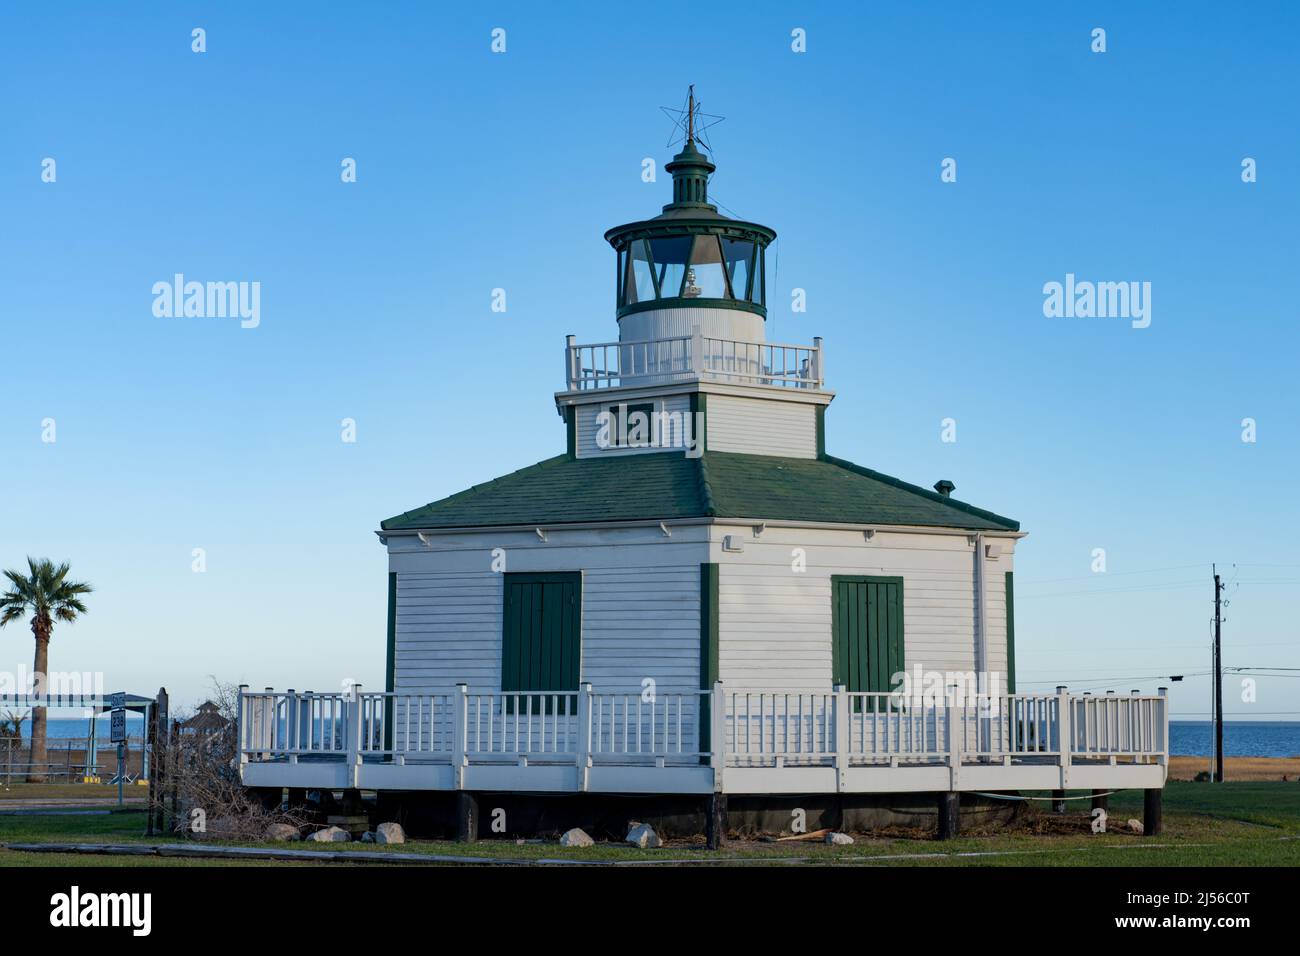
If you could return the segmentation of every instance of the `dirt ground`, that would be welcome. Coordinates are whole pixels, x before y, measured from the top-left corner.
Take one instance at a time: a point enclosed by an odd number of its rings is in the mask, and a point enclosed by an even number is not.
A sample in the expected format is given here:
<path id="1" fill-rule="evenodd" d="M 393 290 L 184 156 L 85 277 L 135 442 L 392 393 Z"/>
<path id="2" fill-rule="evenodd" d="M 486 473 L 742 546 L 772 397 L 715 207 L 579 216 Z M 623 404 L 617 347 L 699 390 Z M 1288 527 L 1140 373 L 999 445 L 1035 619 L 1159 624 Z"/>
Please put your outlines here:
<path id="1" fill-rule="evenodd" d="M 1230 757 L 1225 757 L 1225 778 L 1229 781 L 1300 781 L 1300 757 L 1276 758 L 1248 757 Z M 1201 756 L 1170 756 L 1169 779 L 1192 781 L 1198 773 L 1207 771 L 1210 763 L 1209 758 Z"/>

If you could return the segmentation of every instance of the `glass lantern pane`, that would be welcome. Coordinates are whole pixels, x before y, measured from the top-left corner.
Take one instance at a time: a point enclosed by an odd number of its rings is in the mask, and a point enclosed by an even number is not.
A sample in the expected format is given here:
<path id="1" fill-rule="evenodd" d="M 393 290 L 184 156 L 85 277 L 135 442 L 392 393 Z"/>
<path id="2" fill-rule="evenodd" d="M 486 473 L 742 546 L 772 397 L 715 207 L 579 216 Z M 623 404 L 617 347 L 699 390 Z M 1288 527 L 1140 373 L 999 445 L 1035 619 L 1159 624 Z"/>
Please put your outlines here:
<path id="1" fill-rule="evenodd" d="M 615 279 L 616 283 L 616 301 L 618 306 L 625 304 L 624 291 L 626 272 L 627 274 L 627 248 L 625 246 L 618 249 L 617 254 L 616 275 Z"/>
<path id="2" fill-rule="evenodd" d="M 624 281 L 624 305 L 653 300 L 655 296 L 648 248 L 644 240 L 636 240 L 631 245 L 631 252 Z"/>
<path id="3" fill-rule="evenodd" d="M 743 300 L 747 297 L 748 281 L 753 269 L 754 243 L 740 240 L 722 239 L 733 299 Z"/>
<path id="4" fill-rule="evenodd" d="M 718 237 L 714 235 L 700 235 L 695 237 L 691 257 L 690 270 L 683 296 L 690 298 L 705 298 L 724 299 L 728 297 L 727 283 L 723 268 L 722 254 Z"/>
<path id="5" fill-rule="evenodd" d="M 691 245 L 691 237 L 674 237 L 670 238 L 650 240 L 654 267 L 658 281 L 660 298 L 672 298 L 679 297 Z"/>

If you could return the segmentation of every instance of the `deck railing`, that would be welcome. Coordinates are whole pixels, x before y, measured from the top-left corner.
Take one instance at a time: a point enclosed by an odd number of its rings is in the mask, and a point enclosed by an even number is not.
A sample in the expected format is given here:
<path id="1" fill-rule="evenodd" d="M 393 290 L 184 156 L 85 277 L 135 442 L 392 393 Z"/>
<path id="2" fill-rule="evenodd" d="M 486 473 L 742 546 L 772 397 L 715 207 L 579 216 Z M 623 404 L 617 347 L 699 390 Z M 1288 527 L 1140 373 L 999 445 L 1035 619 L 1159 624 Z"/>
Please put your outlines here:
<path id="1" fill-rule="evenodd" d="M 822 338 L 814 338 L 812 346 L 750 342 L 693 335 L 661 339 L 579 344 L 572 335 L 568 337 L 565 350 L 565 370 L 567 389 L 573 391 L 656 384 L 697 379 L 792 388 L 821 389 L 825 380 Z"/>
<path id="2" fill-rule="evenodd" d="M 1167 697 L 1131 695 L 1012 694 L 962 701 L 846 691 L 731 691 L 718 684 L 710 691 L 650 695 L 597 691 L 588 683 L 575 692 L 471 692 L 466 684 L 441 693 L 314 693 L 240 690 L 239 735 L 241 761 L 369 761 L 449 763 L 457 767 L 483 763 L 699 765 L 703 757 L 716 768 L 823 766 L 849 767 L 961 764 L 1165 762 L 1168 750 Z"/>
<path id="3" fill-rule="evenodd" d="M 712 691 L 647 695 L 639 693 L 598 693 L 588 684 L 577 692 L 505 692 L 471 693 L 467 685 L 458 685 L 452 692 L 425 694 L 351 692 L 330 694 L 241 690 L 239 732 L 241 760 L 306 760 L 395 758 L 399 761 L 474 762 L 524 758 L 536 763 L 577 761 L 583 757 L 611 762 L 654 762 L 696 760 L 701 756 L 698 729 Z"/>

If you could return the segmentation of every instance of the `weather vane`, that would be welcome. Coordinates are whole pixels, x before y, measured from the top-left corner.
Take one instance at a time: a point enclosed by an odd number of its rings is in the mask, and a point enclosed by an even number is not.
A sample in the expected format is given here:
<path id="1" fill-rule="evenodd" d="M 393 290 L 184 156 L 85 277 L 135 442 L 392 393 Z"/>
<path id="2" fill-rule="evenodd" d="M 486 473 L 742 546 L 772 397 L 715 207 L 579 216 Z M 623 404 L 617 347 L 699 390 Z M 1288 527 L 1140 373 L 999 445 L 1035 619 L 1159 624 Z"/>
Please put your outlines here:
<path id="1" fill-rule="evenodd" d="M 726 119 L 719 115 L 703 113 L 701 109 L 702 103 L 695 101 L 693 84 L 688 87 L 688 99 L 683 110 L 666 107 L 659 107 L 674 123 L 674 130 L 666 146 L 670 147 L 679 142 L 688 141 L 698 141 L 711 153 L 712 147 L 707 135 L 707 129 Z"/>

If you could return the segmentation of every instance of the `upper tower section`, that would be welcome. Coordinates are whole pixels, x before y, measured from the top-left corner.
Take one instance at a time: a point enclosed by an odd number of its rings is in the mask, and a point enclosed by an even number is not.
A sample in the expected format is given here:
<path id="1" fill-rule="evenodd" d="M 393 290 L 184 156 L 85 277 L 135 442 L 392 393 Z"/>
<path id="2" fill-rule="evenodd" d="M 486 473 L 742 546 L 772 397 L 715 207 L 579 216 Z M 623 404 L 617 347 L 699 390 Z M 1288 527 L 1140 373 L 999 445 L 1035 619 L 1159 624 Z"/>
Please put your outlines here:
<path id="1" fill-rule="evenodd" d="M 833 395 L 825 390 L 822 339 L 814 337 L 811 345 L 770 343 L 765 336 L 765 253 L 777 234 L 767 226 L 723 216 L 709 198 L 710 178 L 715 169 L 703 131 L 713 117 L 700 113 L 692 88 L 686 108 L 669 112 L 680 116 L 681 149 L 665 167 L 673 175 L 673 198 L 657 216 L 611 228 L 604 235 L 617 254 L 616 288 L 618 340 L 580 344 L 571 334 L 565 344 L 565 389 L 556 394 L 557 408 L 566 416 L 576 405 L 584 411 L 571 421 L 582 435 L 601 407 L 649 399 L 675 407 L 702 403 L 703 392 L 728 396 L 715 402 L 718 441 L 723 441 L 727 416 L 747 422 L 760 431 L 774 426 L 766 418 L 779 405 L 801 405 L 811 436 L 812 406 L 825 406 Z M 579 440 L 577 455 L 583 457 L 584 440 Z"/>
<path id="2" fill-rule="evenodd" d="M 697 145 L 697 119 L 700 114 L 692 89 L 684 119 L 685 143 L 665 168 L 673 176 L 673 198 L 656 217 L 611 228 L 604 236 L 617 253 L 616 296 L 620 341 L 641 341 L 698 333 L 728 339 L 763 343 L 766 312 L 765 251 L 777 234 L 765 225 L 728 218 L 709 202 L 708 185 L 716 166 Z"/>

